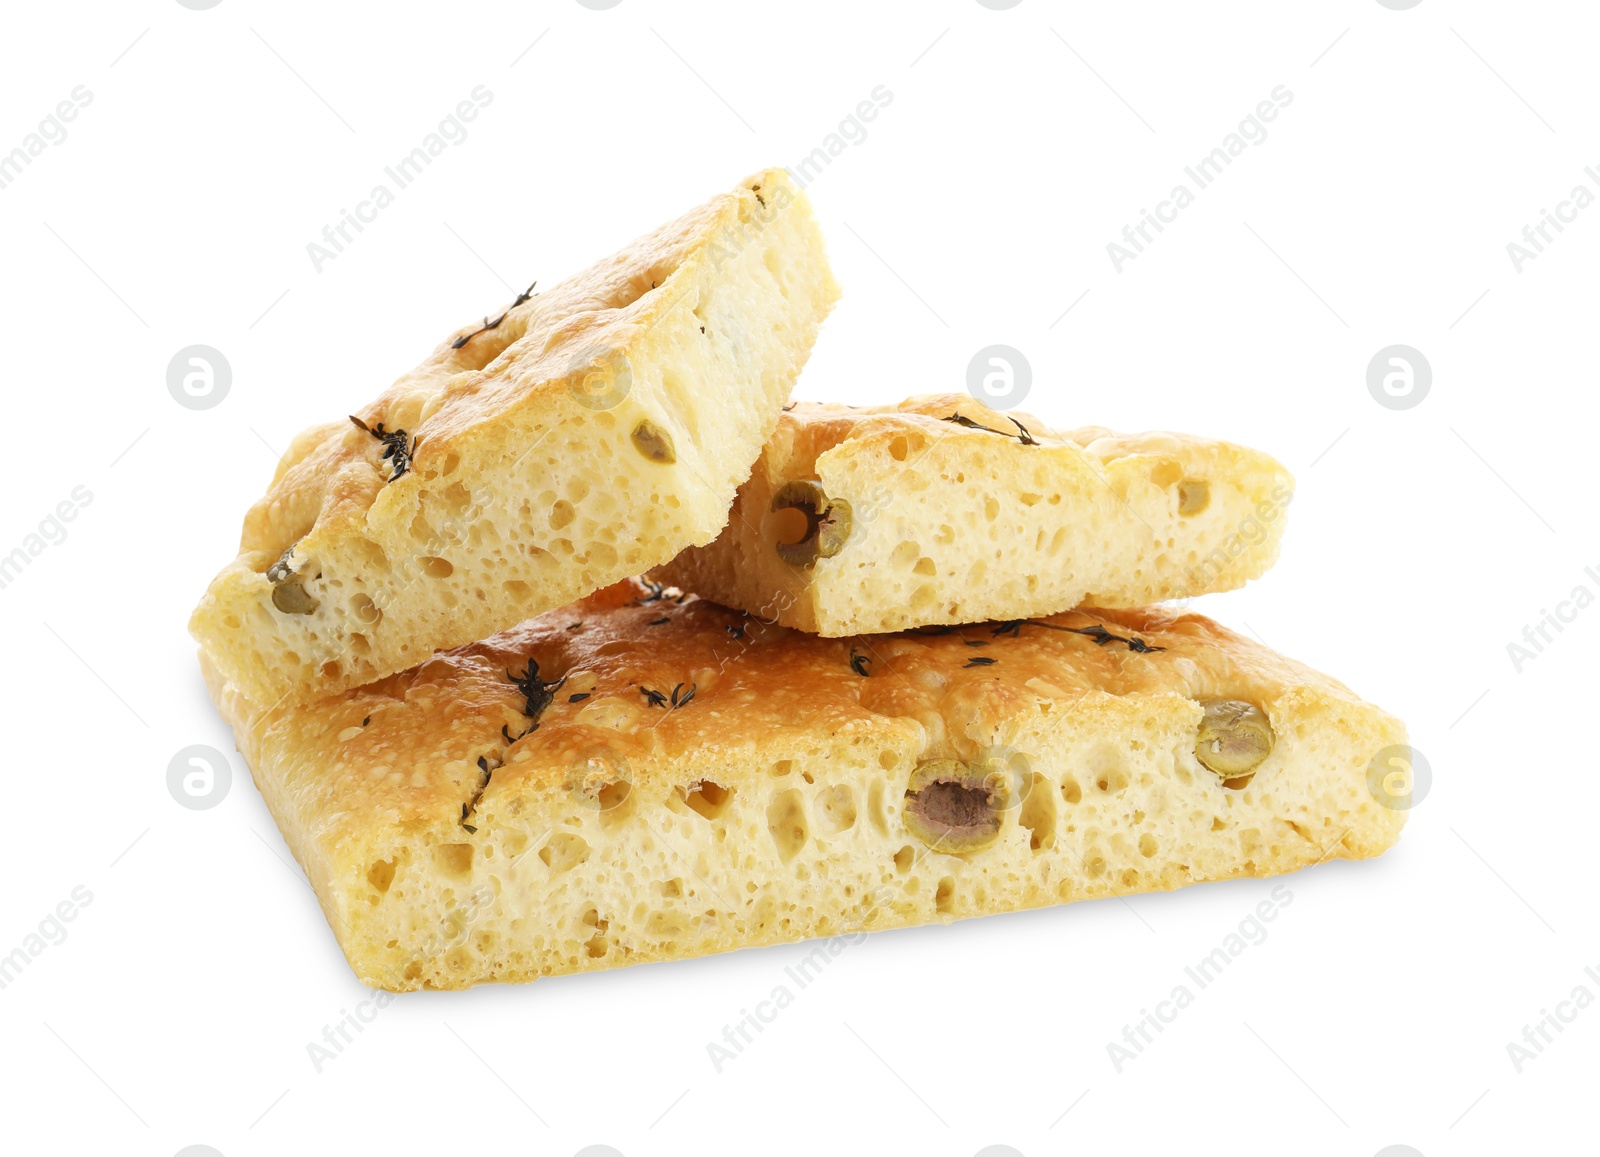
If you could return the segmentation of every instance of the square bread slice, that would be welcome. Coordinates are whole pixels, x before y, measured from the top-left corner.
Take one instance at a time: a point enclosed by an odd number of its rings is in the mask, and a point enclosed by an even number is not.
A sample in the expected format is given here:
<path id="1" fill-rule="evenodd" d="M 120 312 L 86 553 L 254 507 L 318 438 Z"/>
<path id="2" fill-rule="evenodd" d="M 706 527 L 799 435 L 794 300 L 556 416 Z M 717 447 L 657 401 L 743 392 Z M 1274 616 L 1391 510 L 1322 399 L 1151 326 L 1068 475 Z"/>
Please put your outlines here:
<path id="1" fill-rule="evenodd" d="M 715 543 L 689 548 L 652 576 L 770 620 L 830 637 L 1054 613 L 1078 606 L 1127 607 L 1233 589 L 1264 573 L 1277 557 L 1294 479 L 1275 459 L 1241 446 L 1174 433 L 1117 434 L 1101 428 L 1054 432 L 1027 414 L 996 412 L 964 394 L 917 397 L 891 407 L 860 407 L 798 402 L 785 412 Z"/>
<path id="2" fill-rule="evenodd" d="M 305 870 L 352 967 L 363 982 L 383 989 L 458 988 L 965 917 L 1298 869 L 1330 858 L 1370 858 L 1396 842 L 1405 814 L 1380 802 L 1369 771 L 1381 751 L 1406 744 L 1404 725 L 1335 682 L 1199 617 L 1156 609 L 1072 612 L 1051 618 L 834 641 L 787 629 L 672 590 L 625 583 L 374 684 L 307 704 L 258 709 L 209 661 L 208 683 L 289 846 Z"/>
<path id="3" fill-rule="evenodd" d="M 670 559 L 687 545 L 708 543 L 723 528 L 736 487 L 746 479 L 838 293 L 808 201 L 786 172 L 764 171 L 545 293 L 525 293 L 497 316 L 461 329 L 357 416 L 313 428 L 295 440 L 267 492 L 245 518 L 239 556 L 216 577 L 192 617 L 189 628 L 222 673 L 253 700 L 304 699 L 373 681 Z"/>

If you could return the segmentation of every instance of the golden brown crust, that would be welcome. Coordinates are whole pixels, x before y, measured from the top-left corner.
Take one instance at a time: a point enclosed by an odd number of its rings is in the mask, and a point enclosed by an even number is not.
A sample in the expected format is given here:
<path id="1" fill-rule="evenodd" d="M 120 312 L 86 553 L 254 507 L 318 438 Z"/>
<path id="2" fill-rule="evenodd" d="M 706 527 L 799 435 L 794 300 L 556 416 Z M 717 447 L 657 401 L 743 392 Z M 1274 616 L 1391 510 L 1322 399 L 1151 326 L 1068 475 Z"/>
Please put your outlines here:
<path id="1" fill-rule="evenodd" d="M 511 746 L 492 790 L 510 790 L 522 776 L 541 789 L 560 786 L 573 759 L 590 746 L 601 745 L 645 776 L 656 759 L 674 763 L 703 752 L 747 752 L 890 718 L 960 717 L 972 733 L 988 733 L 1040 699 L 1039 683 L 1051 699 L 1177 695 L 1191 699 L 1242 698 L 1268 704 L 1295 687 L 1358 705 L 1362 701 L 1341 684 L 1200 616 L 1157 608 L 1072 611 L 1019 625 L 981 624 L 933 633 L 827 639 L 772 625 L 694 596 L 640 601 L 629 585 L 622 584 L 572 608 L 538 617 L 483 642 L 439 654 L 419 667 L 332 699 L 268 715 L 270 730 L 292 725 L 298 742 L 326 741 L 369 716 L 373 722 L 336 748 L 326 786 L 328 813 L 359 827 L 385 813 L 407 826 L 451 820 L 464 786 L 449 767 L 504 748 L 500 727 L 515 735 L 527 725 L 522 696 L 506 673 L 523 671 L 531 657 L 547 681 L 581 671 L 594 674 L 593 690 L 577 704 L 559 693 L 539 717 L 539 728 Z M 977 743 L 951 728 L 926 757 L 970 758 Z M 406 765 L 410 783 L 400 792 L 370 774 L 371 767 Z M 646 689 L 669 696 L 680 686 L 695 696 L 682 710 L 653 706 Z M 1097 624 L 1156 650 L 1138 654 L 1123 643 L 1098 644 Z M 852 652 L 867 657 L 865 678 L 851 667 Z M 607 606 L 622 590 L 630 601 Z"/>
<path id="2" fill-rule="evenodd" d="M 737 213 L 737 196 L 726 193 L 618 253 L 615 257 L 500 312 L 500 324 L 488 330 L 481 319 L 456 329 L 424 360 L 355 414 L 369 426 L 406 431 L 416 442 L 409 474 L 388 482 L 394 468 L 382 458 L 383 444 L 343 419 L 314 427 L 298 436 L 276 470 L 266 494 L 247 513 L 239 549 L 262 570 L 312 530 L 359 524 L 380 493 L 399 506 L 445 461 L 465 432 L 560 391 L 579 350 L 622 347 L 631 335 L 650 329 L 673 305 L 672 299 L 649 293 L 684 262 L 703 233 Z"/>
<path id="3" fill-rule="evenodd" d="M 848 441 L 861 449 L 912 434 L 924 445 L 950 437 L 969 445 L 985 445 L 996 435 L 1027 445 L 1024 435 L 1041 446 L 1071 446 L 1086 450 L 1107 466 L 1124 458 L 1145 455 L 1175 455 L 1184 465 L 1198 468 L 1210 462 L 1225 442 L 1165 430 L 1126 434 L 1095 425 L 1057 431 L 1029 412 L 993 410 L 966 394 L 944 393 L 914 396 L 893 404 L 865 407 L 829 402 L 797 401 L 786 408 L 769 445 L 777 448 L 769 453 L 775 467 L 790 476 L 812 472 L 819 457 Z M 950 421 L 953 415 L 973 424 Z"/>
<path id="4" fill-rule="evenodd" d="M 413 664 L 436 648 L 460 644 L 672 557 L 681 547 L 714 538 L 837 293 L 807 201 L 780 170 L 756 175 L 571 279 L 462 327 L 354 418 L 322 424 L 296 438 L 266 494 L 246 515 L 238 557 L 214 580 L 191 620 L 191 630 L 231 680 L 259 700 L 300 699 L 361 684 Z M 287 563 L 317 596 L 285 611 L 269 571 L 293 547 Z M 671 447 L 649 461 L 633 431 L 652 430 Z M 393 455 L 397 447 L 410 455 L 403 471 Z"/>
<path id="5" fill-rule="evenodd" d="M 653 294 L 690 259 L 702 255 L 707 238 L 732 237 L 757 204 L 749 185 L 782 180 L 774 171 L 752 177 L 579 274 L 451 332 L 425 360 L 355 414 L 369 426 L 408 431 L 416 442 L 410 473 L 385 486 L 393 467 L 382 459 L 382 444 L 342 420 L 311 428 L 297 438 L 278 467 L 268 491 L 247 514 L 240 551 L 268 564 L 315 527 L 349 518 L 358 524 L 380 490 L 397 506 L 449 457 L 460 438 L 474 427 L 500 420 L 516 408 L 559 398 L 583 353 L 624 348 L 680 306 L 676 294 Z M 499 325 L 485 328 L 498 315 Z"/>

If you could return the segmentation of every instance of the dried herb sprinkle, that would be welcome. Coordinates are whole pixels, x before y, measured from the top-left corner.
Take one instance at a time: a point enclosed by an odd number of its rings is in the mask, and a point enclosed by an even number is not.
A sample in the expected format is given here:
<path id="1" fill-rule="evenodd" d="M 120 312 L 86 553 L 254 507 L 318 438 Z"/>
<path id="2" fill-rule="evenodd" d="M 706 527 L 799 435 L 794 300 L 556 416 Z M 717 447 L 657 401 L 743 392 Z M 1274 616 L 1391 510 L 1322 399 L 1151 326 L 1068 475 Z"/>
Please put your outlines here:
<path id="1" fill-rule="evenodd" d="M 525 701 L 522 713 L 530 719 L 530 725 L 513 740 L 506 726 L 502 725 L 502 734 L 510 744 L 538 729 L 540 716 L 553 700 L 555 692 L 565 683 L 565 678 L 549 682 L 541 680 L 539 676 L 539 665 L 536 660 L 529 658 L 524 672 L 519 675 L 507 669 L 506 675 L 524 697 Z"/>
<path id="2" fill-rule="evenodd" d="M 388 481 L 393 482 L 409 471 L 420 438 L 408 440 L 407 432 L 403 429 L 388 431 L 382 421 L 370 427 L 361 419 L 349 414 L 349 419 L 355 427 L 377 439 L 384 446 L 381 459 L 391 461 L 393 469 Z"/>
<path id="3" fill-rule="evenodd" d="M 1153 646 L 1136 637 L 1125 637 L 1112 633 L 1102 624 L 1097 623 L 1087 628 L 1075 628 L 1029 619 L 1020 619 L 1003 623 L 993 629 L 992 635 L 1018 637 L 1022 625 L 1030 625 L 1063 632 L 1083 635 L 1091 638 L 1100 646 L 1105 646 L 1113 642 L 1121 642 L 1133 653 L 1152 653 L 1164 651 L 1165 647 Z"/>
<path id="4" fill-rule="evenodd" d="M 452 343 L 452 349 L 460 349 L 473 338 L 483 333 L 497 328 L 505 319 L 511 310 L 519 306 L 531 298 L 533 289 L 537 284 L 536 280 L 514 300 L 500 316 L 491 322 L 486 315 L 480 328 L 457 338 Z"/>
<path id="5" fill-rule="evenodd" d="M 492 776 L 492 770 L 489 766 L 485 757 L 481 756 L 477 760 L 477 765 L 481 773 L 482 778 L 470 801 L 463 803 L 461 817 L 459 822 L 461 827 L 470 833 L 475 834 L 478 830 L 476 826 L 466 823 L 468 816 L 472 814 L 486 789 Z"/>
<path id="6" fill-rule="evenodd" d="M 1017 429 L 1017 433 L 1013 435 L 1001 430 L 986 426 L 957 412 L 941 420 L 956 424 L 966 428 L 986 431 L 1006 437 L 1016 437 L 1021 445 L 1039 445 L 1028 429 L 1021 423 L 1014 418 L 1007 417 Z"/>
<path id="7" fill-rule="evenodd" d="M 671 710 L 686 706 L 695 696 L 697 687 L 692 684 L 684 692 L 684 683 L 678 682 L 669 696 L 661 691 L 641 686 L 639 691 L 651 705 Z"/>

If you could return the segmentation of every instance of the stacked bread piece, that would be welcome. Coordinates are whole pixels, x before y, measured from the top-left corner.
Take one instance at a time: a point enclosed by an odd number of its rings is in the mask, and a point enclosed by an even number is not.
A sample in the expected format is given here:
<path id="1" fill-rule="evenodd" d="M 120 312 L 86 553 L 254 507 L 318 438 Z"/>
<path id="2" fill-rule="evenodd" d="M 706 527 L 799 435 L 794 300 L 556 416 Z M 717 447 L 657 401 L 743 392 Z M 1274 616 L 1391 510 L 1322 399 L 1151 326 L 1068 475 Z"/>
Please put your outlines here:
<path id="1" fill-rule="evenodd" d="M 191 621 L 208 685 L 357 975 L 383 989 L 457 988 L 1284 871 L 1336 857 L 1371 857 L 1394 843 L 1405 813 L 1369 789 L 1369 764 L 1406 740 L 1402 724 L 1337 683 L 1199 617 L 1144 605 L 1238 587 L 1275 561 L 1293 481 L 1272 458 L 1238 446 L 1180 435 L 1063 431 L 950 394 L 870 410 L 787 400 L 837 292 L 807 199 L 783 171 L 766 171 L 564 283 L 462 329 L 359 414 L 302 434 L 246 521 L 239 557 L 215 579 Z"/>

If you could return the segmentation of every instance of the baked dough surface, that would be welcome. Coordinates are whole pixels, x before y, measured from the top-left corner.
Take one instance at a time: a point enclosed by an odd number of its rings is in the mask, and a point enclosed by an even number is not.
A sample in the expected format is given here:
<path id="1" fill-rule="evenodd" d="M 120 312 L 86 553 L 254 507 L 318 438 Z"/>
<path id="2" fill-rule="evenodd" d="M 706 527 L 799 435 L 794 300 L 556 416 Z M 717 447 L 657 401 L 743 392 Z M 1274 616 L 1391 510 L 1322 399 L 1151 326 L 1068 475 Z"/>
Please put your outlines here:
<path id="1" fill-rule="evenodd" d="M 716 542 L 687 549 L 654 576 L 790 626 L 831 636 L 1054 613 L 1080 605 L 1131 607 L 1236 588 L 1264 573 L 1276 560 L 1294 486 L 1288 471 L 1265 454 L 1222 441 L 1164 432 L 1123 435 L 1098 427 L 1056 432 L 1026 413 L 994 411 L 962 393 L 911 398 L 895 406 L 865 407 L 799 402 L 785 411 Z M 810 480 L 849 508 L 850 529 L 839 551 L 797 564 L 780 556 L 779 547 L 807 530 L 803 515 L 771 509 L 783 487 Z"/>
<path id="2" fill-rule="evenodd" d="M 1267 876 L 1331 859 L 1375 856 L 1396 841 L 1405 813 L 1380 806 L 1367 787 L 1368 764 L 1383 747 L 1405 744 L 1404 725 L 1336 682 L 1199 617 L 1160 609 L 1082 610 L 1035 621 L 832 640 L 797 632 L 687 594 L 626 582 L 375 683 L 303 704 L 256 705 L 203 653 L 208 683 L 287 842 L 305 869 L 353 969 L 366 984 L 394 990 L 464 987 L 998 912 L 1242 876 Z M 941 759 L 999 768 L 993 842 L 962 852 L 919 834 L 908 790 L 920 770 Z M 1227 786 L 1195 756 L 1204 700 L 1246 700 L 1267 715 L 1277 740 L 1247 782 Z"/>
<path id="3" fill-rule="evenodd" d="M 369 406 L 296 437 L 266 493 L 245 518 L 238 556 L 213 581 L 191 619 L 190 630 L 229 680 L 260 702 L 305 698 L 364 684 L 665 561 L 689 544 L 710 542 L 725 524 L 729 504 L 770 432 L 838 292 L 806 197 L 781 169 L 759 173 L 589 269 L 457 330 Z"/>

